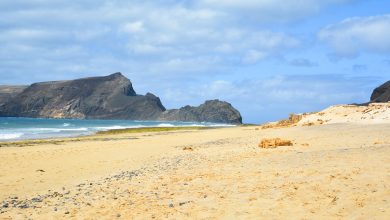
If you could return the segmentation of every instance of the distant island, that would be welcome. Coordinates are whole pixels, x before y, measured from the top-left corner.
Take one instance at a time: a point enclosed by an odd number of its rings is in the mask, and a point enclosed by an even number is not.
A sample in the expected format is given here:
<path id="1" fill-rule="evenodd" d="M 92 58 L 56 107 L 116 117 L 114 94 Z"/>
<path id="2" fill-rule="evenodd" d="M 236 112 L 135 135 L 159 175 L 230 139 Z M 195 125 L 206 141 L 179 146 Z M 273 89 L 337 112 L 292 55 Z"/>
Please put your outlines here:
<path id="1" fill-rule="evenodd" d="M 140 120 L 177 121 L 209 122 L 218 123 L 241 124 L 242 120 L 240 112 L 233 107 L 230 103 L 218 100 L 209 100 L 197 107 L 187 106 L 177 109 L 168 110 L 164 107 L 159 98 L 151 93 L 144 95 L 140 95 L 135 92 L 133 88 L 130 80 L 118 72 L 107 76 L 85 78 L 73 80 L 45 82 L 35 83 L 29 86 L 0 86 L 0 117 L 20 117 L 43 118 L 66 118 L 89 119 L 117 119 Z"/>

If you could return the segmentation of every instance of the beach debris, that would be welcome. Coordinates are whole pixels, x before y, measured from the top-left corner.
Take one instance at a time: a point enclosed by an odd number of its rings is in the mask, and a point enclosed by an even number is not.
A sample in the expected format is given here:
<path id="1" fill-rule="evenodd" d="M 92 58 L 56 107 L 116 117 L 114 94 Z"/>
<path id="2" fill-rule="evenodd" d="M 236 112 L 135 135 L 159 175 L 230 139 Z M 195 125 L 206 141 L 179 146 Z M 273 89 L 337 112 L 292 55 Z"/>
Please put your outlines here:
<path id="1" fill-rule="evenodd" d="M 37 172 L 44 172 L 46 171 L 42 169 L 38 169 L 38 170 L 35 171 Z"/>
<path id="2" fill-rule="evenodd" d="M 261 148 L 275 148 L 279 146 L 293 146 L 293 143 L 289 140 L 284 140 L 280 138 L 268 138 L 270 139 L 264 138 L 266 139 L 262 139 L 258 146 Z"/>

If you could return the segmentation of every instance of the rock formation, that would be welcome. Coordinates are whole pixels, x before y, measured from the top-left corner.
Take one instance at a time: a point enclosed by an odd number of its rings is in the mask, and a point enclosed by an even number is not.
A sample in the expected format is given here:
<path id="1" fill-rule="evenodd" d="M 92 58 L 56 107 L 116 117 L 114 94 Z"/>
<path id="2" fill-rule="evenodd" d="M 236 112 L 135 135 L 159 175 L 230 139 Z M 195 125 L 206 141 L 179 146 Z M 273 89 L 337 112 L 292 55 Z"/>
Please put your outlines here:
<path id="1" fill-rule="evenodd" d="M 390 102 L 390 81 L 387 81 L 387 82 L 380 86 L 375 89 L 374 90 L 371 96 L 370 102 Z"/>
<path id="2" fill-rule="evenodd" d="M 218 123 L 241 124 L 242 120 L 240 113 L 234 108 L 233 108 L 231 104 L 223 101 L 215 100 L 209 100 L 197 107 L 189 106 L 188 105 L 179 109 L 175 109 L 166 111 L 160 115 L 159 120 L 176 121 L 204 121 Z"/>
<path id="3" fill-rule="evenodd" d="M 184 121 L 199 121 L 240 124 L 242 120 L 239 112 L 228 103 L 217 100 L 209 101 L 197 107 L 193 107 L 187 106 L 180 109 L 170 110 L 166 111 L 159 98 L 152 94 L 140 95 L 136 94 L 129 79 L 125 77 L 120 73 L 115 73 L 108 76 L 84 78 L 75 80 L 35 83 L 27 87 L 0 87 L 0 117 L 27 117 L 60 118 L 97 119 L 118 119 L 141 120 Z"/>
<path id="4" fill-rule="evenodd" d="M 111 75 L 103 77 L 95 77 L 64 81 L 34 83 L 22 92 L 0 107 L 0 116 L 58 118 L 78 118 L 82 119 L 86 118 L 105 119 L 132 119 L 145 120 L 157 118 L 165 109 L 161 103 L 159 98 L 150 93 L 145 96 L 137 95 L 133 89 L 131 82 L 119 72 Z"/>
<path id="5" fill-rule="evenodd" d="M 23 91 L 28 86 L 0 86 L 0 106 L 1 104 L 1 103 L 5 103 L 7 102 Z"/>

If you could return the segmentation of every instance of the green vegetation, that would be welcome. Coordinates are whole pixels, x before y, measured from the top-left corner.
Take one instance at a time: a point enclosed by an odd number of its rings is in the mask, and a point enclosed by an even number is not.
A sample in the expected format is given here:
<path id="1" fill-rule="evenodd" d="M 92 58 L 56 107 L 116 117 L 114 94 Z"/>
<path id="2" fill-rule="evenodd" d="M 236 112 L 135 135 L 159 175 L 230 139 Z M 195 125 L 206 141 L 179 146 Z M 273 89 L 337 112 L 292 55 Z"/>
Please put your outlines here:
<path id="1" fill-rule="evenodd" d="M 247 123 L 249 124 L 245 124 L 239 125 L 242 127 L 246 127 L 259 126 L 258 124 L 253 124 Z"/>
<path id="2" fill-rule="evenodd" d="M 62 139 L 64 140 L 48 139 L 43 139 L 41 140 L 27 140 L 11 142 L 0 142 L 0 147 L 21 147 L 38 145 L 45 144 L 61 144 L 65 142 L 76 141 L 80 141 L 78 140 L 68 140 Z"/>
<path id="3" fill-rule="evenodd" d="M 139 133 L 150 132 L 163 132 L 172 131 L 191 130 L 196 130 L 211 129 L 211 127 L 191 126 L 192 127 L 188 126 L 189 127 L 153 127 L 135 128 L 117 129 L 105 131 L 101 131 L 97 133 L 98 135 L 117 134 Z"/>
<path id="4" fill-rule="evenodd" d="M 59 139 L 51 139 L 29 140 L 24 140 L 9 142 L 0 142 L 0 147 L 19 147 L 32 146 L 46 144 L 56 144 L 58 145 L 71 142 L 88 141 L 104 141 L 124 139 L 138 139 L 135 137 L 113 137 L 109 138 L 104 136 L 105 135 L 128 134 L 142 133 L 149 132 L 162 132 L 177 131 L 196 130 L 213 129 L 213 127 L 189 126 L 187 127 L 153 127 L 137 128 L 117 129 L 105 131 L 101 131 L 94 135 L 78 137 L 63 138 Z"/>

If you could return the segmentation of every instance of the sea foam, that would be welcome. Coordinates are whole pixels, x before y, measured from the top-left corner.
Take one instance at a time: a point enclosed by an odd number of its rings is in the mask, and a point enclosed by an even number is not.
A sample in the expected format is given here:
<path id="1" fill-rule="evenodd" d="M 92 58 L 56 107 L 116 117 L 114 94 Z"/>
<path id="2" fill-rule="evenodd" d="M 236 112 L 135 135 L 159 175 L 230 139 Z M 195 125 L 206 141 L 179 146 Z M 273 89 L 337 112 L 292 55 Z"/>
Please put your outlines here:
<path id="1" fill-rule="evenodd" d="M 0 134 L 0 140 L 8 140 L 17 139 L 23 136 L 23 133 L 9 133 L 7 134 Z"/>

